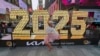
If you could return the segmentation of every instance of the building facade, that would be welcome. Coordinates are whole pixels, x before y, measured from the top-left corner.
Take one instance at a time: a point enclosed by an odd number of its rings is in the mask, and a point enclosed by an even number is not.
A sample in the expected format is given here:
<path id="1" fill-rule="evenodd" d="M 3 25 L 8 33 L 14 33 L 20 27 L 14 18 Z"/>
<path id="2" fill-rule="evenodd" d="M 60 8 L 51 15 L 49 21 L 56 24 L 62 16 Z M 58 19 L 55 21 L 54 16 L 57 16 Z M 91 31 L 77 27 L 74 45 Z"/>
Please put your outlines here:
<path id="1" fill-rule="evenodd" d="M 50 6 L 55 0 L 45 0 L 45 9 L 48 9 Z"/>
<path id="2" fill-rule="evenodd" d="M 39 4 L 38 8 L 39 7 L 38 9 L 41 10 L 43 10 L 43 0 L 38 0 Z"/>

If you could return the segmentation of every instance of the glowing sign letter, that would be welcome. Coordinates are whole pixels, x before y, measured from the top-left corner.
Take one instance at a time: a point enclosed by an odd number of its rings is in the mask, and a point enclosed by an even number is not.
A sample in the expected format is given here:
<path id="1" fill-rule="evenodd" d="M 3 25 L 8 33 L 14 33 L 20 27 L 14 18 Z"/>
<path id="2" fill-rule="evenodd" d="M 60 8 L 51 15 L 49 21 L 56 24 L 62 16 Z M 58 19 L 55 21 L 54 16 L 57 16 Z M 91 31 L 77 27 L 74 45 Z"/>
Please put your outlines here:
<path id="1" fill-rule="evenodd" d="M 49 16 L 48 12 L 45 10 L 37 10 L 39 11 L 34 11 L 33 14 L 32 20 L 33 26 L 33 30 L 34 34 L 45 34 L 45 30 L 48 25 L 47 23 Z M 38 24 L 39 26 L 38 17 L 40 16 L 44 17 L 41 19 L 44 19 L 44 29 L 42 30 L 40 30 Z"/>
<path id="2" fill-rule="evenodd" d="M 55 27 L 55 29 L 58 29 L 56 30 L 61 29 L 67 24 L 69 17 L 68 12 L 67 11 L 63 11 L 59 10 L 61 11 L 55 11 L 53 15 L 53 19 L 58 19 L 59 16 L 63 16 L 62 17 L 61 19 Z M 68 32 L 67 30 L 60 30 L 60 34 L 61 33 L 66 35 Z"/>
<path id="3" fill-rule="evenodd" d="M 26 24 L 28 23 L 29 19 L 27 11 L 23 10 L 12 10 L 10 14 L 10 18 L 13 19 L 18 19 L 15 17 L 19 16 L 23 17 L 22 18 L 19 22 L 17 26 L 15 28 L 13 34 L 13 39 L 30 39 L 30 30 L 23 30 Z"/>
<path id="4" fill-rule="evenodd" d="M 73 26 L 74 24 L 74 28 L 72 27 L 71 29 L 71 31 L 72 35 L 77 36 L 83 36 L 83 35 L 85 31 L 86 25 L 84 20 L 82 19 L 79 20 L 78 17 L 84 17 L 82 18 L 86 17 L 84 18 L 88 17 L 88 12 L 82 11 L 73 11 L 72 24 L 72 26 Z M 76 29 L 77 27 L 75 29 L 75 25 L 81 26 L 79 28 L 81 29 Z M 72 36 L 73 40 L 75 37 Z M 82 38 L 84 37 L 80 37 L 78 38 Z"/>

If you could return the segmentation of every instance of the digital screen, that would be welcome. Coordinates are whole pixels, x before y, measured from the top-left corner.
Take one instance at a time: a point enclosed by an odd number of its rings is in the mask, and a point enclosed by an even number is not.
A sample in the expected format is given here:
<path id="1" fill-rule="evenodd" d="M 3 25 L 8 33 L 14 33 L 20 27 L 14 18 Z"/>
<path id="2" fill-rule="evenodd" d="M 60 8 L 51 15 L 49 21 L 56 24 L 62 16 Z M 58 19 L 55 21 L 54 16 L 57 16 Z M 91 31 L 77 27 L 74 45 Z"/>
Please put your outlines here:
<path id="1" fill-rule="evenodd" d="M 78 5 L 79 6 L 100 6 L 100 0 L 62 0 L 62 4 L 68 6 L 74 4 Z"/>
<path id="2" fill-rule="evenodd" d="M 60 39 L 80 39 L 87 38 L 95 36 L 94 34 L 95 32 L 96 27 L 94 23 L 92 22 L 99 22 L 100 20 L 98 17 L 100 17 L 100 12 L 94 10 L 92 11 L 87 10 L 89 9 L 83 10 L 77 7 L 78 6 L 100 6 L 100 1 L 98 0 L 0 0 L 0 40 L 38 40 L 42 39 L 42 40 L 47 36 L 46 31 L 46 29 L 48 26 L 49 17 L 52 16 L 51 20 L 52 20 L 54 25 L 54 29 L 57 31 L 59 28 L 60 30 Z M 75 4 L 76 6 L 76 7 L 74 6 Z M 73 9 L 70 9 L 71 8 Z M 77 9 L 79 10 L 76 10 Z"/>

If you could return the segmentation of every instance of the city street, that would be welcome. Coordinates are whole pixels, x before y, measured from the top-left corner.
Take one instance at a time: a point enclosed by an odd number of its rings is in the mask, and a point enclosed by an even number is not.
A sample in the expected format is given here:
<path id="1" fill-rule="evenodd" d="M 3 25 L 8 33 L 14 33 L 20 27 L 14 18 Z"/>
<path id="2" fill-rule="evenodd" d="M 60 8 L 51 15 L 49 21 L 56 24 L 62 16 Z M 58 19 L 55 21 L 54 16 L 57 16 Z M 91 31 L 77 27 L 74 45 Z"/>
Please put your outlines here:
<path id="1" fill-rule="evenodd" d="M 100 0 L 0 0 L 0 56 L 100 56 Z M 52 46 L 53 44 L 53 48 L 50 52 L 46 46 L 44 46 L 45 44 L 49 47 L 51 48 L 51 47 L 49 43 L 51 43 Z M 62 44 L 62 48 L 60 48 L 61 46 Z M 59 49 L 58 47 L 59 45 Z"/>
<path id="2" fill-rule="evenodd" d="M 67 46 L 62 46 L 62 48 L 57 48 L 55 45 L 54 48 L 52 51 L 48 51 L 45 46 L 41 46 L 35 47 L 37 46 L 33 47 L 17 47 L 14 49 L 4 48 L 6 47 L 0 48 L 0 56 L 100 56 L 100 47 L 93 46 L 89 45 L 69 45 Z"/>

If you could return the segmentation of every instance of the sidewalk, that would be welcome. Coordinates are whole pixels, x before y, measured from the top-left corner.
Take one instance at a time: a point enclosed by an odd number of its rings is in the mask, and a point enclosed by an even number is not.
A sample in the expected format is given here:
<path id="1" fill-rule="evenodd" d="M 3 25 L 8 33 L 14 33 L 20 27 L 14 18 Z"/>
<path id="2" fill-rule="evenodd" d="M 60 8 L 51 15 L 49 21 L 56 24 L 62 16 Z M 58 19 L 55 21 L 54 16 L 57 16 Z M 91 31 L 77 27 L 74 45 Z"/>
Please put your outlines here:
<path id="1" fill-rule="evenodd" d="M 4 48 L 0 48 L 0 56 L 100 56 L 100 48 L 99 47 L 95 47 L 90 45 L 79 45 L 81 46 L 76 45 L 68 46 L 70 45 L 66 46 L 61 47 L 63 48 L 57 48 L 55 45 L 54 48 L 51 52 L 47 50 L 45 46 L 31 47 L 18 47 L 14 49 Z"/>

